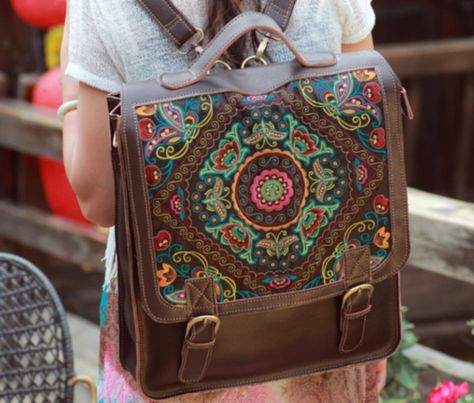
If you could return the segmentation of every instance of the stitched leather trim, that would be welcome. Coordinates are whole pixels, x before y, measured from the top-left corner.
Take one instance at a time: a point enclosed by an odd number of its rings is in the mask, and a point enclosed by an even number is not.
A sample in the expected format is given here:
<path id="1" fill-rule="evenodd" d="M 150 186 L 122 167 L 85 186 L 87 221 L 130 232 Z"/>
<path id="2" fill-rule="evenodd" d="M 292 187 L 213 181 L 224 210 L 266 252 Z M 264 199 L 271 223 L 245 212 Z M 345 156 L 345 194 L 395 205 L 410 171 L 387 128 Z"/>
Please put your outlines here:
<path id="1" fill-rule="evenodd" d="M 215 298 L 215 284 L 212 277 L 202 277 L 204 278 L 190 279 L 186 280 L 185 284 L 187 301 L 191 309 L 194 316 L 205 315 L 215 315 L 217 314 Z"/>
<path id="2" fill-rule="evenodd" d="M 370 250 L 369 246 L 365 245 L 365 246 L 347 250 L 343 254 L 343 263 L 345 275 L 344 281 L 345 289 L 348 290 L 353 285 L 359 283 L 371 283 L 371 270 L 369 270 Z"/>

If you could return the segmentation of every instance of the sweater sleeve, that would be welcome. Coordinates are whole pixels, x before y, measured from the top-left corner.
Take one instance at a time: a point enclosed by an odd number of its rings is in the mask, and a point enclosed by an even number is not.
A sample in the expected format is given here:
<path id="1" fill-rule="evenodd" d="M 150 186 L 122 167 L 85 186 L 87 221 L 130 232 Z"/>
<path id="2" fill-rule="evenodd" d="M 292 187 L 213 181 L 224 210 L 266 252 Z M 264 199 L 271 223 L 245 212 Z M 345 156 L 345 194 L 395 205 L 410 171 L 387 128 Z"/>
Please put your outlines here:
<path id="1" fill-rule="evenodd" d="M 338 0 L 340 8 L 340 13 L 342 20 L 342 44 L 351 44 L 359 42 L 370 34 L 375 24 L 375 14 L 371 4 L 371 0 Z"/>
<path id="2" fill-rule="evenodd" d="M 94 3 L 97 0 L 69 0 L 69 35 L 68 64 L 66 68 L 66 74 L 88 85 L 101 90 L 109 92 L 114 92 L 120 90 L 121 84 L 124 80 L 122 74 L 111 56 L 110 52 L 105 45 L 103 36 L 99 31 L 98 18 L 100 18 L 99 11 Z"/>

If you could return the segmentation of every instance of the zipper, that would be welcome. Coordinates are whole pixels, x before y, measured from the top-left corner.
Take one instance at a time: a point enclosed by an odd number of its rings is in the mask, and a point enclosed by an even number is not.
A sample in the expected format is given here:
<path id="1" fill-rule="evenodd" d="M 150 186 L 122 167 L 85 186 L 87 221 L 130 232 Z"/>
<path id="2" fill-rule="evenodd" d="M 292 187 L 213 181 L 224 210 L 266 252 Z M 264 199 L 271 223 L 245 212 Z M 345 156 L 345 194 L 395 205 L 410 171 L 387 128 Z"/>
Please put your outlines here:
<path id="1" fill-rule="evenodd" d="M 401 87 L 400 91 L 401 97 L 402 109 L 403 115 L 407 117 L 410 121 L 414 119 L 414 113 L 410 103 L 406 89 L 402 86 Z"/>

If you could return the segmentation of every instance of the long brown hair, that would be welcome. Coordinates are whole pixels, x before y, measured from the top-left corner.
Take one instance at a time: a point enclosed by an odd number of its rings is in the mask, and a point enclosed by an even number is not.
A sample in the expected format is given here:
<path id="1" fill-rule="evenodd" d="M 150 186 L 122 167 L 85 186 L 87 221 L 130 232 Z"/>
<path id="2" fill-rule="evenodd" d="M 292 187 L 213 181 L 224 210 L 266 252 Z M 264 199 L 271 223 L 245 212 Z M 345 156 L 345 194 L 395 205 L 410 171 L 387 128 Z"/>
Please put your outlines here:
<path id="1" fill-rule="evenodd" d="M 244 0 L 207 0 L 208 14 L 208 24 L 205 31 L 206 38 L 213 38 L 226 23 L 242 12 L 242 4 Z M 246 55 L 245 52 L 245 47 L 246 43 L 245 38 L 243 38 L 232 46 L 226 54 L 226 59 L 233 64 L 239 64 Z M 251 0 L 250 6 L 252 10 L 260 10 L 260 0 Z M 255 49 L 256 43 L 256 38 L 254 34 L 252 37 L 252 44 Z"/>

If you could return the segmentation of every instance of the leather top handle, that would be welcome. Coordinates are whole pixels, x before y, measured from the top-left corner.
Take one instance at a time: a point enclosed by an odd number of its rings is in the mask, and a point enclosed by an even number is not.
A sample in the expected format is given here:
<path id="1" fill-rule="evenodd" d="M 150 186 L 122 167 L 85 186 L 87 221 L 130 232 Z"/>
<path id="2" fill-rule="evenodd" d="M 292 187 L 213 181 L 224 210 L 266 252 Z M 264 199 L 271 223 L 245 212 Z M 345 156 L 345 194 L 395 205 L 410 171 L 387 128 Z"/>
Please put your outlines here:
<path id="1" fill-rule="evenodd" d="M 305 67 L 325 67 L 333 65 L 337 63 L 337 56 L 329 52 L 316 52 L 311 55 L 303 54 L 296 49 L 284 34 L 275 20 L 267 15 L 258 12 L 250 11 L 241 14 L 230 21 L 209 43 L 188 69 L 176 72 L 164 73 L 161 77 L 161 83 L 165 88 L 172 89 L 177 89 L 185 87 L 195 83 L 199 81 L 205 77 L 207 73 L 229 47 L 245 34 L 254 30 L 259 30 L 267 32 L 280 39 L 285 43 L 295 56 L 298 61 Z"/>
<path id="2" fill-rule="evenodd" d="M 139 3 L 163 29 L 171 40 L 175 43 L 178 48 L 182 47 L 185 43 L 199 32 L 174 5 L 170 0 L 138 0 Z M 264 13 L 270 16 L 278 23 L 282 30 L 285 30 L 289 22 L 296 0 L 268 0 L 265 7 Z"/>

